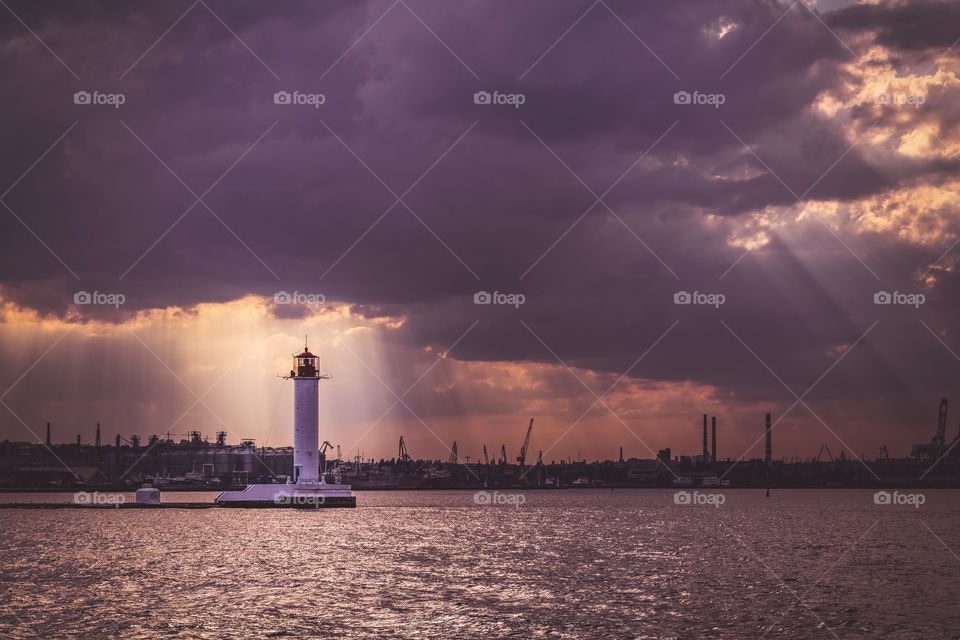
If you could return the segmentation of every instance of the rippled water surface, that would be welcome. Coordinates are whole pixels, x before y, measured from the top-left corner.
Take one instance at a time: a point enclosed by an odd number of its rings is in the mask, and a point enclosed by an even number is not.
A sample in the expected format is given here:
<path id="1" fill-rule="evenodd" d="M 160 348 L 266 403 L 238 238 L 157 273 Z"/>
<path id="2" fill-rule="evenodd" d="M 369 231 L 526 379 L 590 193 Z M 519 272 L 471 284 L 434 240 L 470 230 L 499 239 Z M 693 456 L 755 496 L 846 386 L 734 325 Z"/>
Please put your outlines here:
<path id="1" fill-rule="evenodd" d="M 926 491 L 922 507 L 875 505 L 868 491 L 774 491 L 770 498 L 755 490 L 727 491 L 721 507 L 674 506 L 673 491 L 643 490 L 528 491 L 521 506 L 477 506 L 471 492 L 360 492 L 356 509 L 318 510 L 0 510 L 0 638 L 500 638 L 960 638 L 960 491 Z M 0 501 L 70 501 L 70 495 L 6 495 Z M 212 494 L 164 494 L 164 500 L 211 500 Z"/>

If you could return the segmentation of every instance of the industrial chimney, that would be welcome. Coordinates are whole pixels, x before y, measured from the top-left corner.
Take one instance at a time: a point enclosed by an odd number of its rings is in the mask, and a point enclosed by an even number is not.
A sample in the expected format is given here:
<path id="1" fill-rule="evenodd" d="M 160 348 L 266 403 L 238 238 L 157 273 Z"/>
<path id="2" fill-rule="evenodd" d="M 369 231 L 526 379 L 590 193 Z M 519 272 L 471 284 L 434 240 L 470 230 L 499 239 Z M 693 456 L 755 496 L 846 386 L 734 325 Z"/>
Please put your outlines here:
<path id="1" fill-rule="evenodd" d="M 766 412 L 765 421 L 765 459 L 767 466 L 771 465 L 772 461 L 771 434 L 771 414 Z"/>
<path id="2" fill-rule="evenodd" d="M 702 456 L 705 461 L 709 454 L 708 447 L 707 414 L 703 414 L 703 441 Z"/>
<path id="3" fill-rule="evenodd" d="M 711 461 L 715 464 L 717 461 L 717 445 L 716 440 L 717 436 L 716 425 L 716 418 L 715 415 L 712 419 L 712 444 Z"/>
<path id="4" fill-rule="evenodd" d="M 51 444 L 51 423 L 47 421 L 46 428 L 46 445 L 49 447 Z"/>

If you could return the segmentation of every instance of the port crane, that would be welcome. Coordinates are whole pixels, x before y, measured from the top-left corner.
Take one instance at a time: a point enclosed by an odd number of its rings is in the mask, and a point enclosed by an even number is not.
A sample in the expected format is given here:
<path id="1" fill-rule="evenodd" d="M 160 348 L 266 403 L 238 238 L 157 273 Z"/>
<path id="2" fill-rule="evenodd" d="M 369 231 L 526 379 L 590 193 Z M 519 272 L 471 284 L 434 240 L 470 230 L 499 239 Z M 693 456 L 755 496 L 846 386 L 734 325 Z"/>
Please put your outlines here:
<path id="1" fill-rule="evenodd" d="M 455 464 L 459 461 L 457 444 L 454 440 L 450 453 L 450 456 L 448 462 L 451 464 Z"/>
<path id="2" fill-rule="evenodd" d="M 486 477 L 484 481 L 484 486 L 487 487 L 492 483 L 492 476 L 493 470 L 488 454 L 487 448 L 485 444 L 483 444 L 483 459 L 486 470 Z"/>
<path id="3" fill-rule="evenodd" d="M 816 462 L 820 462 L 821 455 L 826 451 L 827 455 L 832 463 L 836 461 L 829 448 L 826 444 L 822 444 L 816 458 Z"/>
<path id="4" fill-rule="evenodd" d="M 320 467 L 321 473 L 326 473 L 326 457 L 325 453 L 328 449 L 332 449 L 333 445 L 328 441 L 324 441 L 321 446 L 319 451 Z"/>
<path id="5" fill-rule="evenodd" d="M 403 437 L 401 434 L 399 441 L 398 460 L 401 464 L 408 465 L 411 459 L 408 453 L 406 445 Z"/>
<path id="6" fill-rule="evenodd" d="M 938 430 L 934 441 L 938 448 L 937 454 L 939 454 L 945 443 L 945 431 L 946 427 L 948 402 L 946 398 L 941 400 L 938 417 Z"/>
<path id="7" fill-rule="evenodd" d="M 529 446 L 530 439 L 534 418 L 531 418 L 529 423 L 524 442 L 520 450 L 520 453 L 517 458 L 522 473 L 523 468 L 524 468 L 527 450 Z"/>
<path id="8" fill-rule="evenodd" d="M 938 415 L 938 424 L 936 434 L 930 443 L 926 444 L 917 444 L 912 447 L 911 455 L 918 458 L 933 460 L 939 458 L 942 452 L 945 442 L 945 436 L 948 402 L 947 398 L 943 398 L 940 403 Z"/>
<path id="9" fill-rule="evenodd" d="M 505 468 L 507 462 L 507 455 L 505 449 L 505 444 L 502 444 L 501 449 L 501 462 Z"/>

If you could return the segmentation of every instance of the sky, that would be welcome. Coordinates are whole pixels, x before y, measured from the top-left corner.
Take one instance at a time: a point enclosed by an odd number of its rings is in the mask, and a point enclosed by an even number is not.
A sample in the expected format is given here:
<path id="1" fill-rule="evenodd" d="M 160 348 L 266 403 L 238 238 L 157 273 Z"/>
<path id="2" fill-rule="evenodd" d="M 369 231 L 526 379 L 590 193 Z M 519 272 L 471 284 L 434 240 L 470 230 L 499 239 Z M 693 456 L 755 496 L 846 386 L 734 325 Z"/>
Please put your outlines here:
<path id="1" fill-rule="evenodd" d="M 227 431 L 227 439 L 282 447 L 292 442 L 292 388 L 281 377 L 306 338 L 333 379 L 320 385 L 321 436 L 353 455 L 391 458 L 402 434 L 413 457 L 446 458 L 452 444 L 476 461 L 483 446 L 516 456 L 530 416 L 535 418 L 531 447 L 547 460 L 654 456 L 659 448 L 699 454 L 703 413 L 718 416 L 718 457 L 761 456 L 763 413 L 774 414 L 774 458 L 814 458 L 821 444 L 872 460 L 883 445 L 896 457 L 934 436 L 939 398 L 959 400 L 958 259 L 960 4 L 929 1 L 511 1 L 131 2 L 8 2 L 0 10 L 0 67 L 7 95 L 0 114 L 0 439 L 39 441 L 49 420 L 55 441 L 91 441 L 98 421 L 105 437 Z M 958 435 L 956 413 L 948 421 L 948 442 Z"/>

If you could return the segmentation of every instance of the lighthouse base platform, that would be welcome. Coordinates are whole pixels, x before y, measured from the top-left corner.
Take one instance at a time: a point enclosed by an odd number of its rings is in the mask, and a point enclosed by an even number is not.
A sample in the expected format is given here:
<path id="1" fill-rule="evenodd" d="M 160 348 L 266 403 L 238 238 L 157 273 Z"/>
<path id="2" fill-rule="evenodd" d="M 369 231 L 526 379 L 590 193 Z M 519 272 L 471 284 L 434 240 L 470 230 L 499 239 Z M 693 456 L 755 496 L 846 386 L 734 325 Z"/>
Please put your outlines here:
<path id="1" fill-rule="evenodd" d="M 266 508 L 293 508 L 308 509 L 331 508 L 349 508 L 356 507 L 356 497 L 352 494 L 350 485 L 318 483 L 278 484 L 253 484 L 240 491 L 223 491 L 214 498 L 214 504 L 226 507 Z"/>

